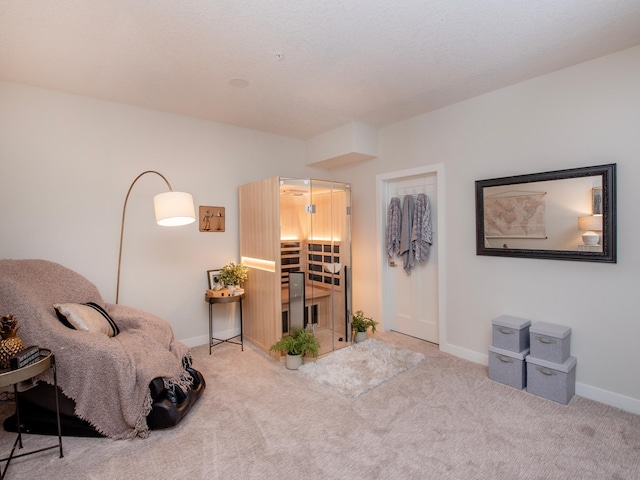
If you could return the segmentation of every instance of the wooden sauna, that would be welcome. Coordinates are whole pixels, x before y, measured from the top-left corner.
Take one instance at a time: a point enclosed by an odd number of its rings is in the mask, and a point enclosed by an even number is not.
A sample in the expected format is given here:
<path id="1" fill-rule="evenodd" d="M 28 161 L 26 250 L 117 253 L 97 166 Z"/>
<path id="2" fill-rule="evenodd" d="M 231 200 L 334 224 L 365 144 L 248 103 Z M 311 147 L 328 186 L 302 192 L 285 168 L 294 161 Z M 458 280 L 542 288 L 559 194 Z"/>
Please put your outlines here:
<path id="1" fill-rule="evenodd" d="M 348 345 L 351 296 L 350 279 L 351 255 L 351 195 L 350 186 L 344 183 L 320 180 L 274 177 L 239 187 L 239 220 L 240 252 L 243 262 L 250 267 L 249 278 L 245 285 L 246 298 L 243 303 L 244 317 L 244 338 L 267 353 L 270 346 L 294 327 L 304 327 L 312 330 L 320 342 L 322 354 Z M 293 278 L 303 279 L 304 310 L 301 320 L 289 310 L 289 297 L 292 288 L 299 288 L 299 281 L 294 285 L 289 281 Z"/>

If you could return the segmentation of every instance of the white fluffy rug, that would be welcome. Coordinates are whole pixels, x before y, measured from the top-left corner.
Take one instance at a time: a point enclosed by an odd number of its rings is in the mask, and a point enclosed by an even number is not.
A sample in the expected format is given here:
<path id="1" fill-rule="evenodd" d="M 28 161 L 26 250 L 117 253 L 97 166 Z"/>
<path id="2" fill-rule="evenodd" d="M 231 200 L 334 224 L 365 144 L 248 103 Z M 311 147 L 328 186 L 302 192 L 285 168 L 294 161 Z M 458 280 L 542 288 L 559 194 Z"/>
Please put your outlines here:
<path id="1" fill-rule="evenodd" d="M 369 339 L 361 343 L 358 343 L 334 352 L 314 362 L 302 365 L 298 371 L 320 383 L 331 387 L 346 396 L 355 398 L 364 393 L 389 380 L 400 373 L 416 365 L 426 359 L 423 354 L 392 346 L 382 341 L 374 339 Z"/>

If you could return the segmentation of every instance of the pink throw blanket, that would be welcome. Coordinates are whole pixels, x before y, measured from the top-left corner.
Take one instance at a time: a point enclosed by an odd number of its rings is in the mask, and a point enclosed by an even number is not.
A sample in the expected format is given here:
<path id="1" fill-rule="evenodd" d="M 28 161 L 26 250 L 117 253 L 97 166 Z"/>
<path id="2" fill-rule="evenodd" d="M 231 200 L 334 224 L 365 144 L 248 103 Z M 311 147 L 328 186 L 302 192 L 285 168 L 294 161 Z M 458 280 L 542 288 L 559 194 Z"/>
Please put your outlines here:
<path id="1" fill-rule="evenodd" d="M 22 338 L 26 346 L 35 345 L 52 350 L 56 359 L 58 384 L 64 394 L 76 402 L 76 415 L 87 421 L 104 435 L 116 439 L 139 437 L 146 438 L 149 433 L 145 418 L 151 410 L 150 382 L 157 377 L 163 377 L 166 386 L 176 385 L 184 387 L 192 381 L 183 368 L 182 357 L 190 357 L 189 348 L 174 339 L 171 326 L 161 318 L 134 308 L 112 304 L 106 304 L 95 286 L 81 275 L 58 264 L 42 260 L 0 260 L 0 315 L 13 314 L 19 322 L 18 336 Z M 53 307 L 53 303 L 83 303 L 91 301 L 105 307 L 120 329 L 120 334 L 111 338 L 103 334 L 73 330 L 63 325 L 57 318 Z M 53 378 L 50 370 L 41 378 L 52 385 Z"/>

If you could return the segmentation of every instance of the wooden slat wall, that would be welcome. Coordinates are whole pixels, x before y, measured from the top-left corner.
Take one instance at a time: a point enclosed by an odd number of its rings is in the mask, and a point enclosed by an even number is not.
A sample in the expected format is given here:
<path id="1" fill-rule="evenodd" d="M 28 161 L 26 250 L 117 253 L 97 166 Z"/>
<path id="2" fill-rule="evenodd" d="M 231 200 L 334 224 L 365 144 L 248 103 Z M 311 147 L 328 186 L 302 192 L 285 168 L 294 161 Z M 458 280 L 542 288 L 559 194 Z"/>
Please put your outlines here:
<path id="1" fill-rule="evenodd" d="M 279 258 L 280 240 L 279 177 L 271 178 L 245 185 L 239 187 L 239 227 L 241 255 L 251 257 L 272 260 Z"/>
<path id="2" fill-rule="evenodd" d="M 281 337 L 281 295 L 280 272 L 280 242 L 279 178 L 275 177 L 239 187 L 239 232 L 241 256 L 263 259 L 275 262 L 275 273 L 250 268 L 249 279 L 245 285 L 246 298 L 243 302 L 244 337 L 254 345 L 266 352 Z"/>
<path id="3" fill-rule="evenodd" d="M 333 238 L 339 240 L 345 240 L 344 222 L 346 207 L 346 199 L 344 191 L 336 191 L 332 194 L 324 194 L 314 195 L 313 202 L 316 206 L 316 214 L 314 214 L 312 221 L 312 235 L 314 239 L 326 239 Z"/>
<path id="4" fill-rule="evenodd" d="M 309 237 L 311 224 L 311 216 L 305 212 L 305 206 L 309 201 L 309 196 L 295 196 L 283 195 L 280 199 L 280 219 L 281 235 L 283 239 L 305 239 Z"/>

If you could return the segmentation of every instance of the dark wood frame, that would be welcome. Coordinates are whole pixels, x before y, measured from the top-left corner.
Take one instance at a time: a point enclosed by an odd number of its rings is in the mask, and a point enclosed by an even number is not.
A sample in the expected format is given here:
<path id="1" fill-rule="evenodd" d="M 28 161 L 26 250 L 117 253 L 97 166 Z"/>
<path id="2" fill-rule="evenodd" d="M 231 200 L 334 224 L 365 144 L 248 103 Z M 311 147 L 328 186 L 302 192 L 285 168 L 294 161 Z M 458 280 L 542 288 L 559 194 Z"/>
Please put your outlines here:
<path id="1" fill-rule="evenodd" d="M 476 255 L 514 257 L 582 261 L 612 263 L 617 263 L 616 224 L 616 163 L 603 165 L 577 168 L 476 181 Z M 490 248 L 485 246 L 484 221 L 484 189 L 489 187 L 555 180 L 594 176 L 602 175 L 603 240 L 602 252 L 503 248 Z"/>

